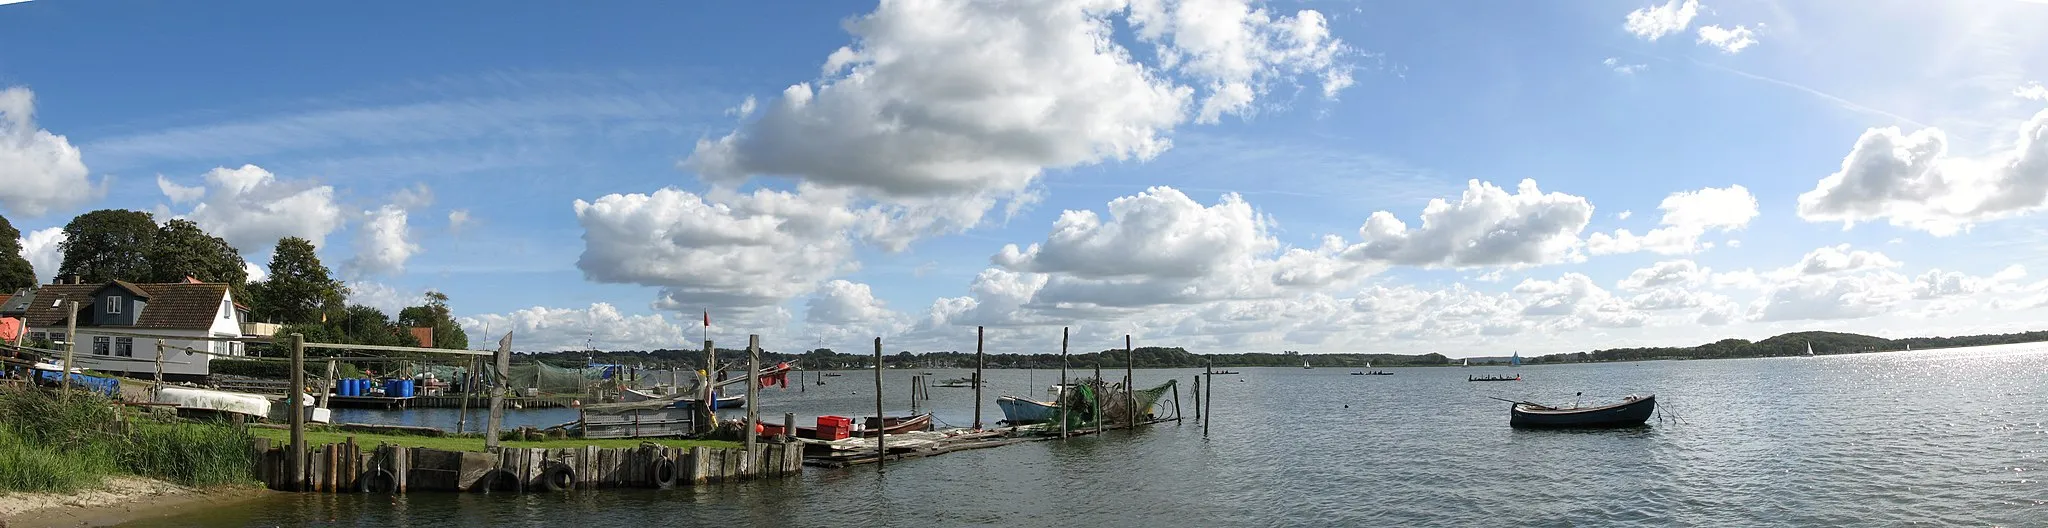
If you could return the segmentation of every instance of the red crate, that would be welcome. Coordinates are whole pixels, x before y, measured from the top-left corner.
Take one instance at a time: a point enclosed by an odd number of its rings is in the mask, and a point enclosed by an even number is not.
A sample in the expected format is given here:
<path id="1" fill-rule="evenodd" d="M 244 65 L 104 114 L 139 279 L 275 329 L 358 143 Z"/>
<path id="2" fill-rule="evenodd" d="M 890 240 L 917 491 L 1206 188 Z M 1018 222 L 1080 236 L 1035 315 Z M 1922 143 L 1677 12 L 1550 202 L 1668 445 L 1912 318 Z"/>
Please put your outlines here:
<path id="1" fill-rule="evenodd" d="M 850 428 L 841 426 L 821 426 L 816 429 L 818 440 L 841 440 L 850 437 Z"/>
<path id="2" fill-rule="evenodd" d="M 821 428 L 833 426 L 850 429 L 852 424 L 852 420 L 846 417 L 826 415 L 828 416 L 819 416 L 816 421 L 817 426 Z"/>

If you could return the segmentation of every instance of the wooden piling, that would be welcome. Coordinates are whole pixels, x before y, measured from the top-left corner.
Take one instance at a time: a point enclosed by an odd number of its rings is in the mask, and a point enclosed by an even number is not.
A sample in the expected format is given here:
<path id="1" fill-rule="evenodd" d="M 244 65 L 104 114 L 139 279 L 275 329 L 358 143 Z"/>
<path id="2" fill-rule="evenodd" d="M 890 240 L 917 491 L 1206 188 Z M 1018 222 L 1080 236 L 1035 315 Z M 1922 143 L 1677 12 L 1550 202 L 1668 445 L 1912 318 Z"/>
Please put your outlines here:
<path id="1" fill-rule="evenodd" d="M 877 464 L 878 472 L 883 471 L 884 465 L 881 460 L 886 458 L 886 416 L 883 409 L 883 359 L 882 340 L 879 336 L 874 341 L 874 355 L 876 362 L 875 369 L 876 413 L 878 426 L 882 426 L 882 430 L 877 431 L 877 450 L 878 460 Z"/>
<path id="2" fill-rule="evenodd" d="M 1069 419 L 1067 402 L 1068 362 L 1069 328 L 1063 327 L 1062 333 L 1061 356 L 1061 375 L 1057 401 L 1060 411 L 1060 425 L 1061 439 L 1064 440 L 1069 434 Z"/>
<path id="3" fill-rule="evenodd" d="M 1204 375 L 1198 375 L 1194 377 L 1194 383 L 1192 392 L 1195 399 L 1195 412 L 1197 421 L 1202 420 L 1202 397 L 1201 393 Z"/>
<path id="4" fill-rule="evenodd" d="M 303 334 L 293 333 L 288 337 L 291 348 L 290 365 L 290 374 L 291 384 L 288 388 L 288 399 L 291 447 L 290 447 L 292 470 L 291 489 L 303 492 L 306 482 L 306 459 L 307 447 L 305 443 L 306 416 L 304 397 L 305 380 L 304 363 L 305 348 Z"/>
<path id="5" fill-rule="evenodd" d="M 748 346 L 748 368 L 746 393 L 747 403 L 745 408 L 746 424 L 744 445 L 748 470 L 753 470 L 754 458 L 758 452 L 757 448 L 759 424 L 758 414 L 759 361 L 760 351 L 758 334 L 750 334 Z"/>
<path id="6" fill-rule="evenodd" d="M 984 343 L 985 327 L 977 326 L 976 361 L 976 369 L 971 381 L 974 385 L 974 396 L 975 404 L 973 428 L 978 431 L 983 428 L 982 413 L 983 403 L 982 378 L 985 365 Z"/>
<path id="7" fill-rule="evenodd" d="M 1213 379 L 1213 362 L 1205 366 L 1205 377 L 1209 377 L 1209 381 L 1206 395 L 1202 398 L 1203 404 L 1213 407 L 1213 387 L 1215 383 Z M 1210 408 L 1202 421 L 1203 425 L 1203 435 L 1206 437 L 1209 431 L 1209 424 L 1213 419 L 1213 408 Z"/>
<path id="8" fill-rule="evenodd" d="M 1126 334 L 1126 374 L 1124 380 L 1124 387 L 1127 399 L 1126 412 L 1127 417 L 1126 424 L 1127 429 L 1135 426 L 1136 422 L 1135 418 L 1138 410 L 1135 405 L 1134 374 L 1134 352 L 1131 335 Z"/>
<path id="9" fill-rule="evenodd" d="M 329 390 L 323 390 L 316 394 L 316 407 L 323 408 L 328 408 L 332 391 L 332 385 L 336 384 L 337 370 L 336 362 L 330 358 L 325 364 L 326 383 L 330 385 Z"/>
<path id="10" fill-rule="evenodd" d="M 500 448 L 499 434 L 503 424 L 503 409 L 505 393 L 509 390 L 509 371 L 511 332 L 508 332 L 500 341 L 499 346 L 494 355 L 495 370 L 490 385 L 490 409 L 487 418 L 487 428 L 485 440 L 486 450 L 495 453 L 499 452 Z"/>
<path id="11" fill-rule="evenodd" d="M 786 412 L 783 420 L 781 440 L 786 443 L 791 441 L 795 437 L 794 426 L 795 421 L 793 412 Z"/>
<path id="12" fill-rule="evenodd" d="M 716 354 L 713 341 L 707 337 L 703 343 L 706 365 L 703 375 L 702 394 L 700 398 L 702 414 L 706 419 L 700 421 L 699 430 L 700 434 L 712 431 L 716 427 L 717 418 L 714 408 L 716 404 L 713 390 L 715 374 L 717 367 L 715 361 Z M 708 313 L 707 315 L 707 333 L 708 331 Z"/>
<path id="13" fill-rule="evenodd" d="M 1092 432 L 1099 435 L 1103 430 L 1104 421 L 1102 405 L 1102 398 L 1106 395 L 1098 393 L 1093 398 L 1093 413 L 1091 417 L 1094 425 Z M 1101 367 L 1107 352 L 1098 352 L 1093 361 L 1093 376 L 1098 389 L 1108 387 L 1102 377 Z"/>
<path id="14" fill-rule="evenodd" d="M 62 386 L 62 393 L 66 399 L 70 394 L 72 373 L 74 369 L 74 354 L 78 338 L 76 334 L 76 316 L 78 309 L 78 301 L 67 301 L 66 330 L 63 363 L 64 372 L 60 375 Z"/>

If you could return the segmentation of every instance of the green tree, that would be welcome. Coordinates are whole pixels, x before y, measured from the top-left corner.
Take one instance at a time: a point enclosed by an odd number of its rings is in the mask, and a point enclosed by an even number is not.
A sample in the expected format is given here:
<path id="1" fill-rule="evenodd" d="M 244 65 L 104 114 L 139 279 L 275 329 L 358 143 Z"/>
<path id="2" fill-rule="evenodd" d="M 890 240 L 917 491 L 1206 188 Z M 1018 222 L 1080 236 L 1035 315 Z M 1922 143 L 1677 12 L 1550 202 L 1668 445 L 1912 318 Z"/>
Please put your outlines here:
<path id="1" fill-rule="evenodd" d="M 401 327 L 410 328 L 427 327 L 433 329 L 433 343 L 435 348 L 452 349 L 467 349 L 467 335 L 454 320 L 447 304 L 448 297 L 444 293 L 429 290 L 426 294 L 426 303 L 420 306 L 408 307 L 401 310 L 398 317 L 398 323 Z"/>
<path id="2" fill-rule="evenodd" d="M 145 253 L 150 273 L 144 279 L 150 282 L 180 282 L 190 277 L 207 282 L 231 284 L 237 291 L 237 299 L 247 278 L 247 272 L 239 252 L 222 238 L 210 235 L 193 222 L 181 219 L 172 219 L 160 228 Z"/>
<path id="3" fill-rule="evenodd" d="M 158 229 L 151 214 L 139 211 L 112 209 L 102 209 L 78 216 L 63 228 L 66 239 L 59 245 L 64 256 L 57 275 L 77 275 L 83 282 L 94 283 L 115 280 L 144 280 L 149 272 L 146 253 Z"/>
<path id="4" fill-rule="evenodd" d="M 272 320 L 288 324 L 303 324 L 320 323 L 324 312 L 331 318 L 338 314 L 328 312 L 341 310 L 348 290 L 341 282 L 332 278 L 329 270 L 320 261 L 312 244 L 305 239 L 297 237 L 285 237 L 278 242 L 271 261 L 269 279 L 251 286 L 253 315 L 259 319 Z"/>
<path id="5" fill-rule="evenodd" d="M 32 265 L 22 254 L 20 243 L 20 233 L 4 216 L 0 216 L 0 295 L 35 286 L 37 282 Z"/>
<path id="6" fill-rule="evenodd" d="M 418 346 L 418 341 L 409 332 L 392 322 L 386 314 L 373 307 L 351 304 L 337 314 L 330 314 L 327 324 L 329 336 L 338 336 L 343 343 L 391 346 Z"/>

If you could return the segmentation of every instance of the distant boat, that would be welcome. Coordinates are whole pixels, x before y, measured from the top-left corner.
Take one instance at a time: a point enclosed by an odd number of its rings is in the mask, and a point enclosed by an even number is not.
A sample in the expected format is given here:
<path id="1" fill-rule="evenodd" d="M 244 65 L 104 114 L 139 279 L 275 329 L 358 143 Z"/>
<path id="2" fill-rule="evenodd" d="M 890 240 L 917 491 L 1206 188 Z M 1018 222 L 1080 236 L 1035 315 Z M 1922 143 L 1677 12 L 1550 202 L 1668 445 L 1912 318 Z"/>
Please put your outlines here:
<path id="1" fill-rule="evenodd" d="M 1468 376 L 1468 381 L 1473 382 L 1509 381 L 1521 381 L 1519 374 L 1512 376 L 1497 375 L 1479 376 Z"/>
<path id="2" fill-rule="evenodd" d="M 1302 368 L 1307 369 L 1311 369 L 1313 368 L 1305 358 L 1302 365 Z"/>
<path id="3" fill-rule="evenodd" d="M 1809 341 L 1806 345 L 1806 356 L 1810 357 L 1814 357 L 1815 355 L 1810 343 Z"/>
<path id="4" fill-rule="evenodd" d="M 1392 375 L 1392 372 L 1380 371 L 1374 370 L 1376 371 L 1365 372 L 1367 371 L 1354 371 L 1349 374 L 1353 375 L 1363 376 L 1366 375 Z"/>
<path id="5" fill-rule="evenodd" d="M 1215 375 L 1229 375 L 1240 374 L 1240 372 L 1227 370 L 1220 370 L 1209 373 Z"/>
<path id="6" fill-rule="evenodd" d="M 1522 362 L 1518 352 L 1515 352 L 1511 357 L 1510 365 L 1513 367 L 1517 367 L 1521 366 Z"/>
<path id="7" fill-rule="evenodd" d="M 1463 359 L 1462 362 L 1461 367 L 1469 367 L 1469 358 L 1465 359 Z"/>
<path id="8" fill-rule="evenodd" d="M 1655 410 L 1655 394 L 1644 396 L 1629 395 L 1620 403 L 1600 407 L 1564 409 L 1527 402 L 1515 402 L 1511 408 L 1511 426 L 1529 428 L 1598 427 L 1619 427 L 1643 425 Z"/>

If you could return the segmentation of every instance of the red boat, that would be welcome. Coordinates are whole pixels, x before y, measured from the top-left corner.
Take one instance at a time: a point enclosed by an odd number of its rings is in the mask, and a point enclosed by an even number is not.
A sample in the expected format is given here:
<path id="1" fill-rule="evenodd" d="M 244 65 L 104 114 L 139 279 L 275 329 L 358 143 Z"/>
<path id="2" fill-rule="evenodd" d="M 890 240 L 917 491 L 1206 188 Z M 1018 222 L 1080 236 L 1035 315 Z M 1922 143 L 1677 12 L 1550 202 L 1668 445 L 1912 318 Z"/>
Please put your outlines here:
<path id="1" fill-rule="evenodd" d="M 886 426 L 883 431 L 891 435 L 909 432 L 930 430 L 932 423 L 932 414 L 926 413 L 918 415 L 895 417 L 888 417 L 882 421 Z M 807 427 L 797 426 L 795 435 L 800 438 L 817 439 L 830 439 L 821 438 L 816 427 Z M 875 437 L 877 426 L 875 418 L 869 416 L 866 420 L 866 429 L 857 436 L 863 437 Z M 781 425 L 762 424 L 762 436 L 778 436 L 781 431 Z"/>

